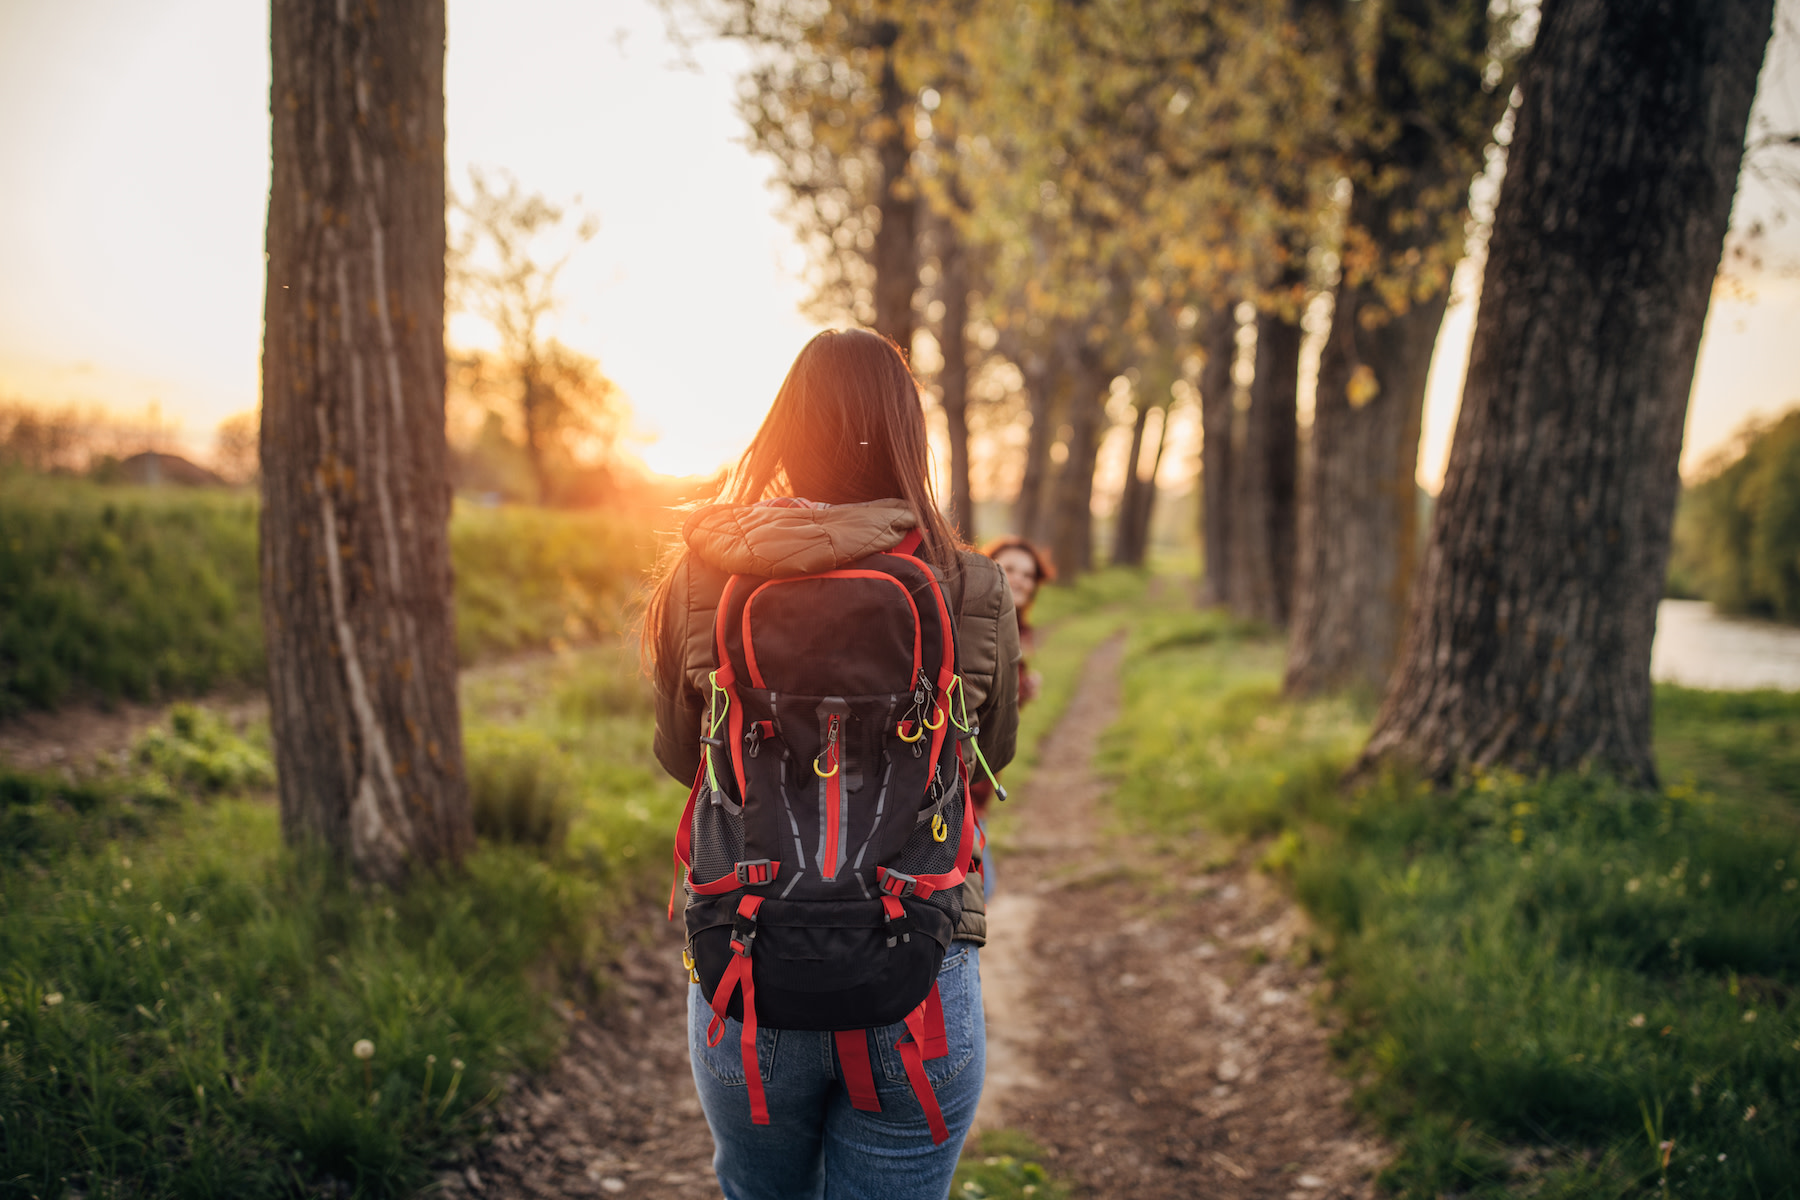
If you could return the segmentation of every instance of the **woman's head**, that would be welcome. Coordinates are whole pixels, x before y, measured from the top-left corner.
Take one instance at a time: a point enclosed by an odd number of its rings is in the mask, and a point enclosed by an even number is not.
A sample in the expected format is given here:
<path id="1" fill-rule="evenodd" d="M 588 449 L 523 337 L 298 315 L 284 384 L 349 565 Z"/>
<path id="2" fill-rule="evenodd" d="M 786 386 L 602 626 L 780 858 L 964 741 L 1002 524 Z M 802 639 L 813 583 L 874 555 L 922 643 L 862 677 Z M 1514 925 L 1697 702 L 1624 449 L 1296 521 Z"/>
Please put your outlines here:
<path id="1" fill-rule="evenodd" d="M 1016 609 L 1022 614 L 1027 613 L 1040 585 L 1054 579 L 1054 571 L 1046 554 L 1023 537 L 1010 536 L 997 539 L 984 548 L 984 553 L 1000 566 L 1012 592 Z"/>
<path id="2" fill-rule="evenodd" d="M 752 504 L 776 495 L 792 495 L 835 505 L 898 497 L 906 501 L 920 519 L 926 557 L 945 570 L 954 568 L 957 539 L 937 509 L 931 482 L 929 450 L 920 391 L 898 348 L 884 336 L 863 330 L 828 331 L 813 338 L 799 353 L 762 424 L 728 481 L 723 498 L 728 503 Z"/>

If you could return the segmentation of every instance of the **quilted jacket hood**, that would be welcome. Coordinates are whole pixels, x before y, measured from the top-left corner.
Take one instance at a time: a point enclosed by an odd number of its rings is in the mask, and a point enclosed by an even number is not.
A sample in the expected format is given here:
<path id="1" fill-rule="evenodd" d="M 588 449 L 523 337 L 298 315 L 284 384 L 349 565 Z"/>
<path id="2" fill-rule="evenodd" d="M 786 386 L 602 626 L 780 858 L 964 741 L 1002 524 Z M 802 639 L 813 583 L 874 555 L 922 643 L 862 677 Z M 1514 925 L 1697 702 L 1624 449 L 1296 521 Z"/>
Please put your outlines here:
<path id="1" fill-rule="evenodd" d="M 728 574 L 781 577 L 821 572 L 894 547 L 917 525 L 916 516 L 902 500 L 880 500 L 864 503 L 814 507 L 712 505 L 697 510 L 684 522 L 683 537 L 694 556 Z"/>

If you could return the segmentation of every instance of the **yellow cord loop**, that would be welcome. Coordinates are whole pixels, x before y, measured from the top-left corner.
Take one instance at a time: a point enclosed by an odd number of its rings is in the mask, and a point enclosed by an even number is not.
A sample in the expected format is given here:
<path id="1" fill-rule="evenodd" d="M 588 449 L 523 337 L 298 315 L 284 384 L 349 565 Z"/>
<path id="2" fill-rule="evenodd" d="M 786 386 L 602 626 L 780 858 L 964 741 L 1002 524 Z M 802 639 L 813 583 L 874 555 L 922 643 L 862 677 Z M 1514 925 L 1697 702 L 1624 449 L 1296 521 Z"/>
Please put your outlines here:
<path id="1" fill-rule="evenodd" d="M 716 738 L 720 737 L 720 731 L 730 706 L 730 693 L 717 684 L 717 670 L 709 672 L 708 681 L 712 689 L 707 702 L 707 735 Z M 703 744 L 702 751 L 709 785 L 715 793 L 722 791 L 716 773 L 711 745 Z"/>

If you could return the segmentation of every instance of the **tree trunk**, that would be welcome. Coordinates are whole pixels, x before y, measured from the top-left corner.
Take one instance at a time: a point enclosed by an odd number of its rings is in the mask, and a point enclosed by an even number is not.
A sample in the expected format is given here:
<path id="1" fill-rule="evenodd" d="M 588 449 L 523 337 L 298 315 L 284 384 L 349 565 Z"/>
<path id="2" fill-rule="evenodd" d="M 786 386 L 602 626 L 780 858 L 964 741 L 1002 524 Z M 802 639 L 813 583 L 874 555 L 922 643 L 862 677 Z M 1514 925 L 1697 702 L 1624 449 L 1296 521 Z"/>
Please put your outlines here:
<path id="1" fill-rule="evenodd" d="M 1236 469 L 1232 482 L 1229 543 L 1231 557 L 1227 602 L 1237 616 L 1279 626 L 1287 621 L 1292 589 L 1296 507 L 1298 358 L 1302 332 L 1298 323 L 1274 311 L 1258 313 L 1255 371 L 1246 410 L 1235 413 L 1232 425 L 1232 460 Z"/>
<path id="2" fill-rule="evenodd" d="M 1036 541 L 1041 540 L 1050 463 L 1049 454 L 1054 438 L 1055 389 L 1056 365 L 1053 355 L 1032 353 L 1020 364 L 1026 387 L 1030 418 L 1024 470 L 1014 512 L 1014 526 L 1020 536 Z"/>
<path id="3" fill-rule="evenodd" d="M 1226 604 L 1230 593 L 1232 470 L 1233 381 L 1232 374 L 1238 325 L 1234 303 L 1228 302 L 1213 311 L 1204 330 L 1202 343 L 1205 359 L 1199 383 L 1202 411 L 1201 529 L 1204 558 L 1201 603 L 1209 605 Z"/>
<path id="4" fill-rule="evenodd" d="M 1135 514 L 1143 492 L 1143 484 L 1138 475 L 1139 460 L 1151 406 L 1139 396 L 1136 406 L 1136 413 L 1119 503 L 1115 519 L 1111 562 L 1115 565 L 1135 565 L 1142 560 L 1134 548 L 1131 533 L 1135 528 Z"/>
<path id="5" fill-rule="evenodd" d="M 1501 765 L 1531 774 L 1591 764 L 1652 784 L 1650 652 L 1679 483 L 1677 463 L 1696 357 L 1736 186 L 1747 120 L 1772 22 L 1773 0 L 1546 0 L 1535 48 L 1520 80 L 1522 102 L 1496 217 L 1461 412 L 1403 655 L 1365 754 L 1365 763 L 1394 756 L 1441 780 L 1468 766 Z"/>
<path id="6" fill-rule="evenodd" d="M 273 140 L 263 370 L 261 564 L 271 709 L 283 830 L 290 843 L 321 843 L 367 878 L 397 881 L 410 861 L 455 860 L 473 841 L 462 756 L 447 531 L 450 496 L 444 417 L 444 0 L 392 0 L 378 9 L 312 0 L 274 0 L 271 19 Z"/>
<path id="7" fill-rule="evenodd" d="M 975 537 L 972 504 L 967 417 L 968 371 L 966 331 L 969 311 L 969 294 L 965 252 L 955 229 L 948 220 L 941 223 L 941 284 L 945 307 L 940 338 L 943 363 L 940 378 L 942 404 L 947 420 L 950 447 L 951 521 L 966 539 Z"/>
<path id="8" fill-rule="evenodd" d="M 1162 420 L 1147 477 L 1141 486 L 1138 503 L 1134 509 L 1131 536 L 1134 555 L 1133 565 L 1142 565 L 1146 559 L 1150 542 L 1150 534 L 1159 492 L 1157 481 L 1161 463 L 1167 446 L 1170 410 L 1166 402 L 1162 407 Z"/>
<path id="9" fill-rule="evenodd" d="M 1369 288 L 1341 287 L 1331 329 L 1321 356 L 1311 436 L 1310 477 L 1298 551 L 1286 678 L 1289 693 L 1306 694 L 1343 686 L 1382 687 L 1399 646 L 1407 594 L 1415 572 L 1418 500 L 1415 480 L 1426 376 L 1448 297 L 1445 291 L 1370 330 L 1357 317 L 1365 306 L 1381 307 Z"/>
<path id="10" fill-rule="evenodd" d="M 1068 455 L 1057 478 L 1054 493 L 1050 543 L 1058 572 L 1063 579 L 1073 579 L 1092 568 L 1092 490 L 1105 401 L 1104 384 L 1111 378 L 1092 359 L 1093 351 L 1085 347 L 1074 352 L 1078 365 L 1074 373 L 1070 398 Z"/>
<path id="11" fill-rule="evenodd" d="M 1490 36 L 1487 0 L 1395 0 L 1382 10 L 1372 93 L 1362 102 L 1395 132 L 1363 144 L 1349 216 L 1346 257 L 1367 260 L 1344 271 L 1319 369 L 1297 564 L 1285 686 L 1292 695 L 1344 686 L 1383 687 L 1397 654 L 1416 558 L 1416 462 L 1427 371 L 1447 303 L 1452 262 L 1460 256 L 1469 187 L 1506 98 L 1484 87 L 1479 66 Z"/>
<path id="12" fill-rule="evenodd" d="M 879 196 L 880 219 L 871 254 L 874 271 L 875 330 L 894 340 L 910 362 L 915 321 L 913 303 L 918 277 L 918 195 L 908 170 L 911 154 L 909 135 L 911 96 L 898 78 L 895 66 L 899 30 L 895 26 L 884 50 L 880 82 L 883 133 L 876 149 L 882 172 Z"/>

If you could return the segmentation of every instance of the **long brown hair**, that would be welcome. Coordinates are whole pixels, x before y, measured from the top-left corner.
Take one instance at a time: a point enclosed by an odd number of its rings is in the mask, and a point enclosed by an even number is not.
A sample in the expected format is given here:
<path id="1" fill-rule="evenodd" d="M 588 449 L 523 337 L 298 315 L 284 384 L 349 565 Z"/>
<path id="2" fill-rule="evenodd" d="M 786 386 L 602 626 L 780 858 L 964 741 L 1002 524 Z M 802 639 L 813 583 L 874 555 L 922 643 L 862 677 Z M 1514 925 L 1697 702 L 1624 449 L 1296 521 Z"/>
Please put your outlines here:
<path id="1" fill-rule="evenodd" d="M 938 508 L 931 476 L 930 452 L 919 388 L 899 349 L 890 339 L 866 330 L 825 331 L 811 339 L 798 354 L 763 422 L 722 488 L 719 503 L 747 505 L 778 496 L 795 496 L 833 505 L 888 499 L 902 499 L 916 516 L 922 538 L 921 555 L 947 577 L 960 569 L 960 541 Z M 641 644 L 652 670 L 662 659 L 673 566 L 684 550 L 677 545 L 666 559 L 645 611 Z"/>

